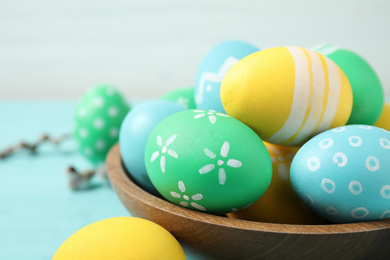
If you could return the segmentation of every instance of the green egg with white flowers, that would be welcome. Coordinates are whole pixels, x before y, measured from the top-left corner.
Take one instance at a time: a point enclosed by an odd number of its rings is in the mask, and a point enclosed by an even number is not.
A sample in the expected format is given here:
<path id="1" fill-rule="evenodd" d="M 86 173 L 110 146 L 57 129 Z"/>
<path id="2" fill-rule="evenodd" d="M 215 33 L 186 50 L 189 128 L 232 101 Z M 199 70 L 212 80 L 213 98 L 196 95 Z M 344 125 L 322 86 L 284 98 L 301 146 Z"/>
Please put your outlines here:
<path id="1" fill-rule="evenodd" d="M 272 176 L 272 164 L 270 156 L 264 144 L 257 134 L 243 123 L 228 115 L 211 110 L 190 109 L 172 115 L 164 120 L 153 130 L 146 144 L 145 161 L 147 172 L 152 183 L 162 196 L 173 203 L 190 209 L 219 214 L 239 210 L 248 206 L 258 200 L 265 192 L 270 184 Z"/>
<path id="2" fill-rule="evenodd" d="M 125 99 L 119 91 L 113 86 L 105 84 L 101 84 L 93 87 L 86 91 L 80 99 L 76 107 L 73 119 L 74 119 L 74 123 L 73 136 L 77 142 L 79 151 L 82 155 L 95 165 L 98 165 L 104 163 L 107 154 L 110 149 L 118 140 L 118 135 L 121 123 L 126 115 L 129 111 L 130 107 Z"/>

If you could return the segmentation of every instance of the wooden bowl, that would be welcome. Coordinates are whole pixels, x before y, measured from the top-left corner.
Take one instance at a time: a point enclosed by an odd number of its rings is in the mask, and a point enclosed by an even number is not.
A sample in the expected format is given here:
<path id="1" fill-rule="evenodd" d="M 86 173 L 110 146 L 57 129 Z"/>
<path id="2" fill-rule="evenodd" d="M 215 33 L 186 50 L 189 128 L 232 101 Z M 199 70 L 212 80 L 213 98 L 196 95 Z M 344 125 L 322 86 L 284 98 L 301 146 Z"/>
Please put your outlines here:
<path id="1" fill-rule="evenodd" d="M 118 143 L 111 149 L 106 161 L 109 176 L 112 185 L 122 203 L 133 216 L 150 220 L 160 225 L 169 231 L 191 252 L 201 256 L 205 259 L 370 259 L 390 259 L 390 219 L 348 224 L 316 225 L 296 225 L 265 223 L 233 219 L 221 216 L 217 216 L 180 207 L 152 195 L 140 188 L 131 180 L 123 166 Z"/>

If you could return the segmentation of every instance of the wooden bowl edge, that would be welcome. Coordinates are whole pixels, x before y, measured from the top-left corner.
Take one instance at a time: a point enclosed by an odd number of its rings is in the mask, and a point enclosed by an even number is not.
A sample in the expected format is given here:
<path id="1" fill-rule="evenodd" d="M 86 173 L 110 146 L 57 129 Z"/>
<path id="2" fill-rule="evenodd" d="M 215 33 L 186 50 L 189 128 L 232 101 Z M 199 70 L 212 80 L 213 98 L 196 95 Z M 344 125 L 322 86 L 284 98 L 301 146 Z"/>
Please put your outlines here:
<path id="1" fill-rule="evenodd" d="M 107 169 L 109 178 L 114 187 L 118 189 L 123 193 L 132 198 L 151 207 L 156 208 L 169 214 L 172 214 L 190 220 L 197 221 L 213 225 L 224 226 L 228 228 L 236 228 L 246 230 L 266 232 L 277 233 L 300 234 L 328 234 L 349 233 L 373 231 L 384 229 L 390 229 L 390 219 L 354 223 L 323 225 L 306 225 L 280 224 L 259 222 L 229 218 L 196 211 L 178 206 L 154 196 L 145 191 L 133 182 L 127 175 L 123 168 L 120 152 L 119 144 L 117 142 L 111 149 L 106 160 Z"/>

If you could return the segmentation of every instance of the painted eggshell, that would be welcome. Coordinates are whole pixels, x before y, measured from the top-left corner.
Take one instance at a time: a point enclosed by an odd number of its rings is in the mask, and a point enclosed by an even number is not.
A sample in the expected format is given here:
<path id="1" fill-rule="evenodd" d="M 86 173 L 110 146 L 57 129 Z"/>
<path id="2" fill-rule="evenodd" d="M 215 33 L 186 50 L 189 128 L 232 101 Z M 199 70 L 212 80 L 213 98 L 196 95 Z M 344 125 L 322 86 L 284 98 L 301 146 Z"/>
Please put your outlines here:
<path id="1" fill-rule="evenodd" d="M 390 217 L 390 132 L 380 128 L 364 125 L 350 125 L 332 129 L 318 135 L 306 143 L 298 152 L 293 160 L 290 171 L 290 177 L 293 188 L 302 201 L 316 213 L 333 222 L 342 223 L 376 220 Z"/>
<path id="2" fill-rule="evenodd" d="M 154 129 L 147 142 L 145 154 L 145 163 L 148 174 L 156 189 L 169 201 L 187 208 L 214 213 L 225 213 L 244 208 L 258 199 L 266 190 L 270 183 L 272 175 L 272 164 L 269 154 L 262 141 L 249 127 L 237 120 L 224 114 L 209 110 L 187 110 L 171 116 L 164 120 Z"/>
<path id="3" fill-rule="evenodd" d="M 57 250 L 52 260 L 64 260 L 111 259 L 120 260 L 129 259 L 159 259 L 182 260 L 186 259 L 185 254 L 180 244 L 170 232 L 153 222 L 144 219 L 132 217 L 116 217 L 98 221 L 81 228 L 68 238 Z"/>
<path id="4" fill-rule="evenodd" d="M 232 40 L 230 41 L 225 41 L 215 46 L 205 55 L 200 64 L 197 71 L 195 85 L 195 100 L 197 108 L 204 109 L 212 109 L 221 112 L 225 112 L 220 99 L 220 86 L 223 78 L 230 68 L 240 60 L 246 56 L 259 50 L 260 49 L 248 43 L 236 40 Z"/>
<path id="5" fill-rule="evenodd" d="M 383 108 L 382 112 L 378 120 L 375 124 L 375 126 L 385 129 L 388 131 L 390 131 L 390 99 L 388 100 L 386 100 L 386 101 Z"/>
<path id="6" fill-rule="evenodd" d="M 273 171 L 272 181 L 268 189 L 262 197 L 253 204 L 248 207 L 236 212 L 229 213 L 227 217 L 261 222 L 265 222 L 287 224 L 319 224 L 323 223 L 323 218 L 315 214 L 307 207 L 304 204 L 295 193 L 290 182 L 289 172 L 291 163 L 296 151 L 290 147 L 286 147 L 265 143 L 267 149 L 270 154 L 272 163 Z"/>
<path id="7" fill-rule="evenodd" d="M 109 150 L 118 140 L 119 129 L 123 119 L 130 109 L 130 108 L 125 99 L 113 86 L 107 85 L 97 85 L 97 86 L 90 88 L 81 98 L 76 108 L 74 116 L 74 126 L 73 135 L 79 145 L 79 152 L 96 165 L 103 163 Z"/>
<path id="8" fill-rule="evenodd" d="M 194 89 L 193 87 L 189 87 L 187 88 L 183 88 L 174 90 L 167 93 L 161 96 L 160 99 L 172 101 L 181 105 L 187 109 L 192 109 L 196 108 L 194 93 Z"/>
<path id="9" fill-rule="evenodd" d="M 276 47 L 254 53 L 244 58 L 231 68 L 224 78 L 221 87 L 221 99 L 226 112 L 249 126 L 265 141 L 275 144 L 289 146 L 300 146 L 311 137 L 330 128 L 345 125 L 350 115 L 352 104 L 352 91 L 347 78 L 340 68 L 331 60 L 311 50 L 298 47 Z"/>
<path id="10" fill-rule="evenodd" d="M 134 107 L 126 116 L 120 128 L 119 139 L 119 144 L 123 163 L 128 172 L 136 184 L 150 193 L 157 195 L 159 194 L 151 182 L 147 174 L 144 161 L 145 148 L 149 135 L 153 130 L 162 120 L 175 113 L 186 110 L 185 108 L 178 104 L 167 100 L 151 100 L 142 103 Z"/>
<path id="11" fill-rule="evenodd" d="M 338 46 L 329 44 L 318 46 L 312 49 L 326 56 L 337 64 L 345 73 L 351 85 L 353 96 L 353 105 L 351 115 L 347 123 L 348 124 L 360 124 L 373 125 L 378 119 L 382 111 L 384 100 L 384 93 L 379 79 L 372 67 L 368 64 L 369 63 L 356 53 Z"/>

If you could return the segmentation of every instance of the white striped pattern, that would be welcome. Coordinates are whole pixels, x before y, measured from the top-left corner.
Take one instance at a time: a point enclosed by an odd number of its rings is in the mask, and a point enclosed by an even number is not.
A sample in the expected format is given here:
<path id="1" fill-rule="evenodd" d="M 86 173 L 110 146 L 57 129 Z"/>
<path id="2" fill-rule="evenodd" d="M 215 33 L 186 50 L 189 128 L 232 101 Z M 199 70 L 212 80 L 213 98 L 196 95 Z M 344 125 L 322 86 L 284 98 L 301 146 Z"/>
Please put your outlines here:
<path id="1" fill-rule="evenodd" d="M 325 57 L 325 59 L 328 69 L 329 86 L 329 90 L 326 109 L 323 117 L 320 124 L 316 130 L 315 135 L 330 128 L 330 126 L 336 114 L 339 102 L 340 95 L 341 89 L 341 77 L 340 70 L 334 62 L 329 59 Z"/>
<path id="2" fill-rule="evenodd" d="M 293 101 L 290 114 L 287 120 L 281 129 L 268 139 L 267 141 L 271 143 L 283 143 L 295 133 L 296 133 L 301 125 L 304 119 L 305 113 L 309 105 L 310 81 L 310 75 L 307 70 L 309 65 L 304 53 L 300 48 L 294 47 L 286 47 L 289 51 L 293 57 L 295 65 L 296 74 L 295 75 L 295 85 Z"/>
<path id="3" fill-rule="evenodd" d="M 312 68 L 313 86 L 312 90 L 311 103 L 309 114 L 304 125 L 303 125 L 294 141 L 291 142 L 290 145 L 297 145 L 300 141 L 305 139 L 312 134 L 319 124 L 321 119 L 323 108 L 325 88 L 325 79 L 324 70 L 320 58 L 317 53 L 308 49 L 307 51 L 310 57 Z"/>
<path id="4" fill-rule="evenodd" d="M 326 64 L 328 71 L 328 77 L 329 81 L 328 94 L 326 108 L 324 113 L 324 101 L 326 90 L 325 72 L 319 54 L 310 50 L 306 50 L 310 60 L 309 60 L 302 49 L 298 47 L 285 47 L 291 54 L 294 60 L 295 70 L 295 83 L 294 96 L 289 116 L 281 129 L 268 139 L 266 141 L 273 143 L 291 145 L 298 145 L 314 134 L 321 132 L 328 129 L 333 121 L 337 111 L 341 88 L 341 74 L 336 64 L 325 57 Z"/>
<path id="5" fill-rule="evenodd" d="M 341 49 L 340 47 L 336 45 L 326 44 L 325 45 L 321 45 L 313 47 L 312 50 L 316 51 L 322 54 L 322 55 L 327 56 Z"/>

